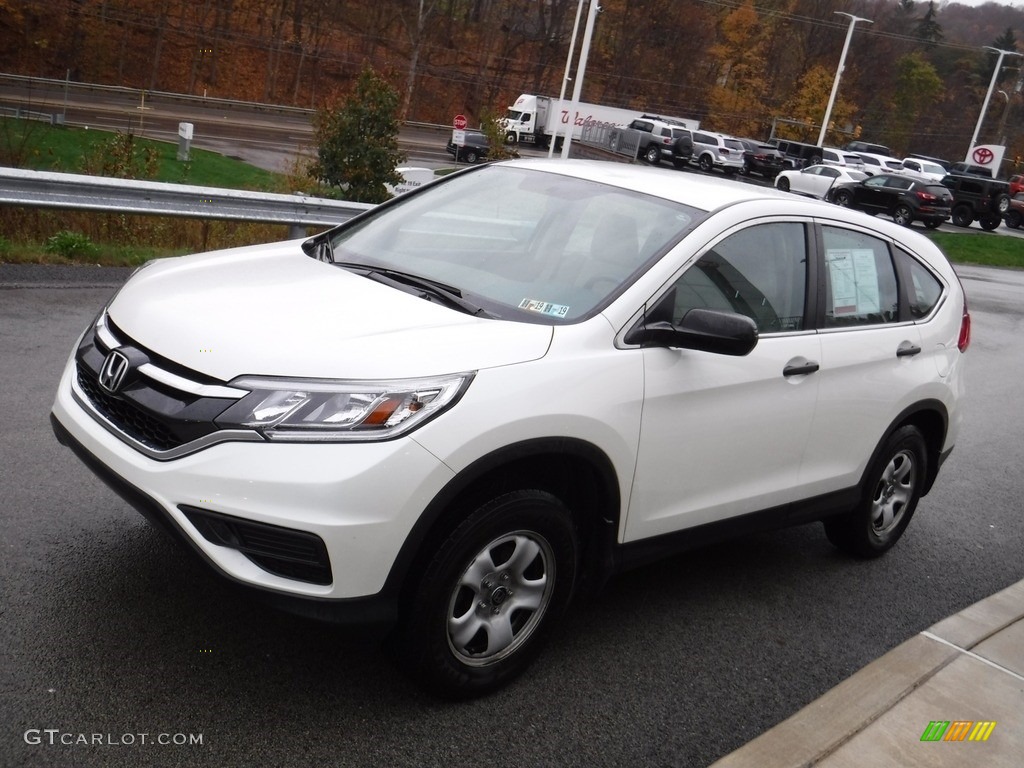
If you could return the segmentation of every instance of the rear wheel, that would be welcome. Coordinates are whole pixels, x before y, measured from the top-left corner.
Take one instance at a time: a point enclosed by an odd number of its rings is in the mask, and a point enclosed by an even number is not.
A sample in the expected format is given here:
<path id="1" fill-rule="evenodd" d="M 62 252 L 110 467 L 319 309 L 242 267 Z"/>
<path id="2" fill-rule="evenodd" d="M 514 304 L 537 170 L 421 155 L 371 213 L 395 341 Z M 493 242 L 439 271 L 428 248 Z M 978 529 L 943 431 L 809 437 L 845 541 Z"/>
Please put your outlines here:
<path id="1" fill-rule="evenodd" d="M 844 189 L 840 189 L 834 193 L 834 199 L 835 203 L 843 207 L 850 207 L 852 200 L 852 195 L 850 191 Z"/>
<path id="2" fill-rule="evenodd" d="M 478 161 L 479 157 L 476 151 L 472 149 L 467 149 L 464 154 L 463 158 L 466 162 L 470 164 L 474 164 Z"/>
<path id="3" fill-rule="evenodd" d="M 701 170 L 708 173 L 712 172 L 714 168 L 714 164 L 712 159 L 710 155 L 702 155 L 699 160 L 698 164 Z"/>
<path id="4" fill-rule="evenodd" d="M 898 205 L 893 212 L 893 219 L 896 224 L 909 227 L 912 223 L 913 219 L 913 215 L 911 209 L 906 205 Z"/>
<path id="5" fill-rule="evenodd" d="M 412 593 L 411 604 L 399 630 L 399 660 L 426 689 L 445 698 L 469 698 L 494 691 L 522 672 L 539 652 L 556 619 L 570 601 L 576 576 L 578 545 L 571 513 L 555 496 L 541 490 L 522 490 L 498 496 L 477 509 L 453 531 L 432 557 Z"/>
<path id="6" fill-rule="evenodd" d="M 739 169 L 739 173 L 744 176 L 749 176 L 751 173 L 751 169 L 747 161 L 745 160 L 742 167 Z"/>
<path id="7" fill-rule="evenodd" d="M 842 516 L 824 520 L 826 534 L 831 543 L 847 553 L 864 558 L 878 557 L 896 544 L 910 522 L 920 497 L 927 471 L 927 453 L 923 436 L 916 427 L 909 425 L 900 428 L 889 437 L 863 480 L 861 500 L 853 511 Z"/>
<path id="8" fill-rule="evenodd" d="M 969 227 L 973 221 L 973 211 L 968 205 L 958 205 L 952 210 L 951 217 L 951 221 L 954 225 L 962 227 Z"/>

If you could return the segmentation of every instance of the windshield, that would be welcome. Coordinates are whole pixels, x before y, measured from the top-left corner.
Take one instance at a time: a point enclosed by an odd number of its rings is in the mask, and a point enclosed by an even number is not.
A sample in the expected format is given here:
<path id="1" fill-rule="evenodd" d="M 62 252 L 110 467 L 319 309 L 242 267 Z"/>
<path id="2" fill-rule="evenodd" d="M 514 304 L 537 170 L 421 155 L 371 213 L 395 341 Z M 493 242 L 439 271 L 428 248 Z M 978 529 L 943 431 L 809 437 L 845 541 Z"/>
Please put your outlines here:
<path id="1" fill-rule="evenodd" d="M 945 169 L 940 165 L 922 161 L 920 163 L 923 172 L 939 175 L 945 175 L 946 173 Z"/>
<path id="2" fill-rule="evenodd" d="M 460 173 L 340 229 L 332 236 L 333 260 L 341 265 L 362 265 L 393 270 L 446 285 L 493 316 L 530 322 L 559 323 L 578 321 L 595 314 L 682 235 L 704 212 L 652 196 L 558 174 L 494 164 Z"/>

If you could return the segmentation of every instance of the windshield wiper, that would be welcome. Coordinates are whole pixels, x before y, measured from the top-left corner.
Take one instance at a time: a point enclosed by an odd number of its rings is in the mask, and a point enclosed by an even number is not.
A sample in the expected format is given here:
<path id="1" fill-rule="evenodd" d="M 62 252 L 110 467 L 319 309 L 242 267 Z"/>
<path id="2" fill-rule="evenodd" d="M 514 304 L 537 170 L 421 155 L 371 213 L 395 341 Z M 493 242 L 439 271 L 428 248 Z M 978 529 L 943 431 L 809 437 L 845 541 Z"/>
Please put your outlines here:
<path id="1" fill-rule="evenodd" d="M 388 268 L 353 262 L 335 262 L 336 265 L 360 273 L 369 278 L 381 283 L 401 290 L 418 289 L 420 298 L 436 300 L 474 316 L 497 317 L 493 313 L 466 299 L 460 289 L 432 279 Z"/>

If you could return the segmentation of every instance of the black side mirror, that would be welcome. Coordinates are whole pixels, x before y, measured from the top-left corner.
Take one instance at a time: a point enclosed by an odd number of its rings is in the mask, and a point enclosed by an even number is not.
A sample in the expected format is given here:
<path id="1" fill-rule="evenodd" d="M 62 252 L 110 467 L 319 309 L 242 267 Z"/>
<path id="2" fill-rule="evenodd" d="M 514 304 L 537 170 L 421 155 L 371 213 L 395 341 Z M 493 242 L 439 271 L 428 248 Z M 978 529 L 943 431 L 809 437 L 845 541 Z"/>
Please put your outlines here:
<path id="1" fill-rule="evenodd" d="M 688 311 L 678 323 L 646 317 L 625 335 L 624 341 L 628 344 L 682 348 L 733 356 L 745 356 L 753 350 L 758 340 L 757 326 L 751 318 L 740 314 L 705 309 L 695 308 Z"/>

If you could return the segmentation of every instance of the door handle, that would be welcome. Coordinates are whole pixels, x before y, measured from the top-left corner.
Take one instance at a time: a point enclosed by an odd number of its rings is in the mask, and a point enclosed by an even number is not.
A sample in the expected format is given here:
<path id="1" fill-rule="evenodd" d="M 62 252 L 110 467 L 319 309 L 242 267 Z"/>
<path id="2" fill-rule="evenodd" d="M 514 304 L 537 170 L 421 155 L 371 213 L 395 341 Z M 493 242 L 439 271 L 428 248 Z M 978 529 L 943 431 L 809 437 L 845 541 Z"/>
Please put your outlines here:
<path id="1" fill-rule="evenodd" d="M 922 348 L 908 341 L 904 341 L 899 346 L 896 353 L 897 358 L 914 356 L 922 352 Z"/>
<path id="2" fill-rule="evenodd" d="M 795 363 L 787 364 L 784 368 L 783 375 L 786 377 L 810 374 L 818 371 L 820 367 L 818 363 L 811 361 L 804 361 L 801 363 Z"/>

